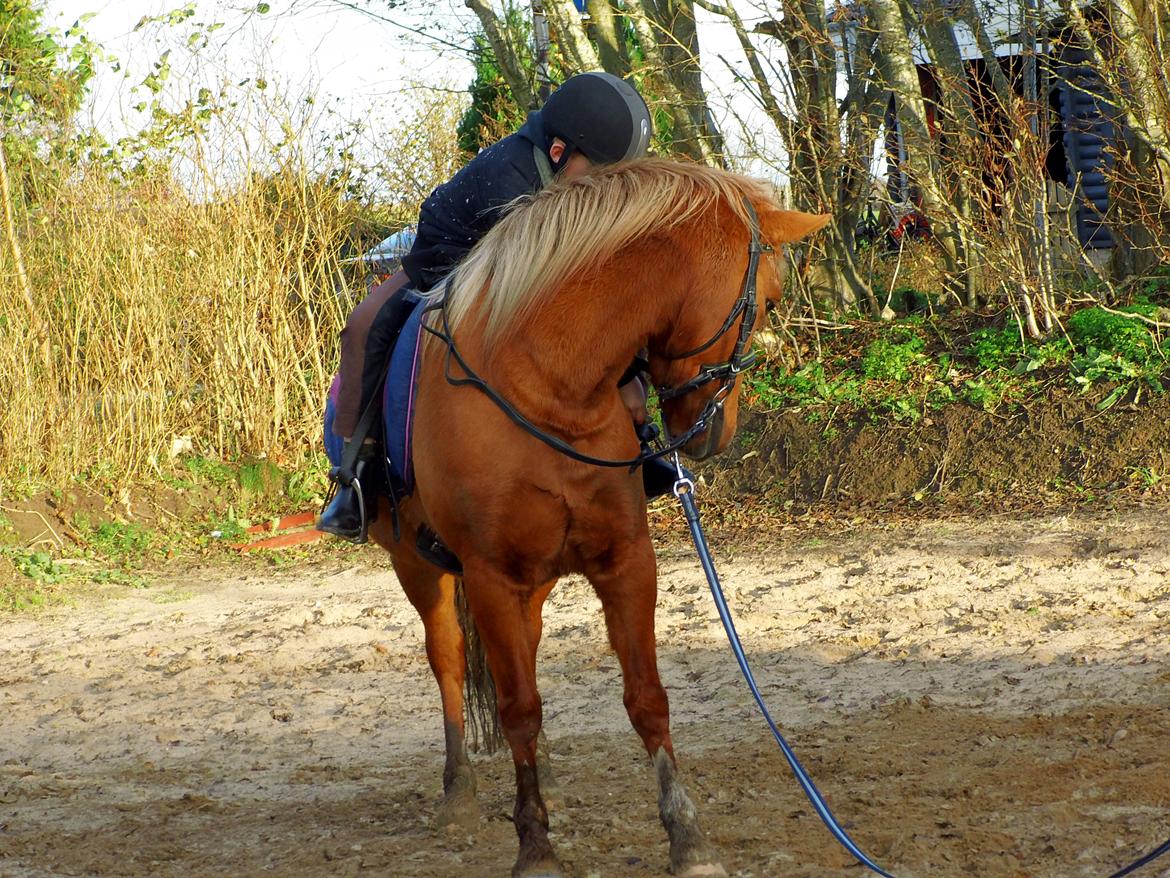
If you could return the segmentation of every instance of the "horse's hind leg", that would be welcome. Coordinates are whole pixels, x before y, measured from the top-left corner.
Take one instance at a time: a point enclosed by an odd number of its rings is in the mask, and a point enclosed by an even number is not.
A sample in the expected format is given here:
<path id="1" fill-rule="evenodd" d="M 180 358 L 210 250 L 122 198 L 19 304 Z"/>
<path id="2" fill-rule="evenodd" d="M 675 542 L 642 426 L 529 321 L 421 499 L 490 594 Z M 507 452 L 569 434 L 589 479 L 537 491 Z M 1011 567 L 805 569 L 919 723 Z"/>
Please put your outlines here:
<path id="1" fill-rule="evenodd" d="M 548 589 L 532 592 L 514 584 L 491 568 L 467 563 L 465 571 L 465 590 L 496 686 L 500 722 L 512 753 L 516 771 L 517 795 L 513 818 L 519 841 L 519 852 L 512 872 L 513 878 L 558 878 L 563 874 L 548 837 L 548 812 L 541 794 L 537 765 L 537 741 L 541 726 L 541 702 L 536 686 L 535 659 L 539 628 L 532 630 L 532 601 L 543 598 Z"/>
<path id="2" fill-rule="evenodd" d="M 456 579 L 415 556 L 408 548 L 393 546 L 395 571 L 408 598 L 419 613 L 425 628 L 426 650 L 430 666 L 438 684 L 442 702 L 446 756 L 443 778 L 444 799 L 438 819 L 439 827 L 467 831 L 473 830 L 479 825 L 480 813 L 476 798 L 476 779 L 466 748 L 464 717 L 464 678 L 465 674 L 464 635 L 458 620 L 455 601 Z"/>
<path id="3" fill-rule="evenodd" d="M 610 641 L 622 666 L 624 682 L 624 702 L 631 722 L 653 760 L 659 787 L 659 814 L 670 841 L 670 868 L 672 873 L 688 876 L 726 876 L 716 853 L 706 840 L 698 821 L 695 807 L 680 779 L 670 734 L 668 700 L 657 669 L 654 629 L 654 611 L 657 593 L 655 560 L 652 547 L 647 539 L 635 543 L 613 568 L 590 573 L 589 577 L 602 603 Z"/>

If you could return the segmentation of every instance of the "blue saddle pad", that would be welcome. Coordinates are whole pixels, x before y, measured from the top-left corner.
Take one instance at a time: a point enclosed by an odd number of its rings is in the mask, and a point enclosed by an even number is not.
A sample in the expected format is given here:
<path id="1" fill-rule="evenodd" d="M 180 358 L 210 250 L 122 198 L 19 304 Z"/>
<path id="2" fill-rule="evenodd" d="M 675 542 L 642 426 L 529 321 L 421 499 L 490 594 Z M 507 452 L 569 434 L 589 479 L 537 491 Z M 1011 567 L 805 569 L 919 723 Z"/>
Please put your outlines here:
<path id="1" fill-rule="evenodd" d="M 383 394 L 383 416 L 385 435 L 386 454 L 390 463 L 391 475 L 398 487 L 408 494 L 413 490 L 413 470 L 411 458 L 411 429 L 415 396 L 414 387 L 417 374 L 423 334 L 421 319 L 425 303 L 420 301 L 411 313 L 403 327 L 390 358 Z M 340 379 L 335 375 L 328 395 L 324 419 L 324 442 L 327 455 L 333 466 L 341 466 L 344 442 L 332 431 Z"/>
<path id="2" fill-rule="evenodd" d="M 392 353 L 383 392 L 383 414 L 385 433 L 386 454 L 390 462 L 392 476 L 408 495 L 413 489 L 413 472 L 411 446 L 416 383 L 423 339 L 422 315 L 427 303 L 421 300 L 415 307 L 403 327 Z"/>

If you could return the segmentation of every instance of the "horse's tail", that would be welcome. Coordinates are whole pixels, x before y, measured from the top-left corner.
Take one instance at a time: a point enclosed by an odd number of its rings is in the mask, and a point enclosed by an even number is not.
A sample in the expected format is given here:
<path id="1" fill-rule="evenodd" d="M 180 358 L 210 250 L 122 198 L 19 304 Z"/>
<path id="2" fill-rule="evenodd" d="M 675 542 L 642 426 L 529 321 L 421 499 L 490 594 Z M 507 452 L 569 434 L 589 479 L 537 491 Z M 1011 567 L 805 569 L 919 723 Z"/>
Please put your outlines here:
<path id="1" fill-rule="evenodd" d="M 493 753 L 503 745 L 504 740 L 499 719 L 496 688 L 488 667 L 485 652 L 465 597 L 463 581 L 459 579 L 456 590 L 456 603 L 459 621 L 464 634 L 465 646 L 465 701 L 466 739 L 471 751 Z"/>

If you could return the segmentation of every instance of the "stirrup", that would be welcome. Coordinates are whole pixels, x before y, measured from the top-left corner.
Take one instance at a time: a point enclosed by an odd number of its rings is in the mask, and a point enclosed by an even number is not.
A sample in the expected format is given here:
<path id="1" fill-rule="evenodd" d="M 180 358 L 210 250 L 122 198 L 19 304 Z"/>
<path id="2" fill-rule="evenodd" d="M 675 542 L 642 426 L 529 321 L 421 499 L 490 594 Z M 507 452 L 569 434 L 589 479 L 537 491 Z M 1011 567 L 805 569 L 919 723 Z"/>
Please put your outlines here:
<path id="1" fill-rule="evenodd" d="M 323 505 L 321 514 L 316 521 L 316 529 L 356 544 L 364 544 L 368 542 L 369 526 L 372 520 L 367 511 L 361 480 L 355 476 L 347 482 L 337 476 L 336 470 L 331 473 L 332 488 Z M 356 495 L 357 507 L 357 527 L 356 531 L 345 528 L 344 524 L 337 523 L 325 524 L 325 516 L 342 490 L 350 490 Z M 340 516 L 336 513 L 332 516 L 336 519 Z M 352 510 L 352 506 L 347 505 L 348 510 Z"/>
<path id="2" fill-rule="evenodd" d="M 368 542 L 368 533 L 369 523 L 360 479 L 355 476 L 349 485 L 355 492 L 358 501 L 360 524 L 358 536 L 351 541 L 357 544 L 363 544 Z"/>

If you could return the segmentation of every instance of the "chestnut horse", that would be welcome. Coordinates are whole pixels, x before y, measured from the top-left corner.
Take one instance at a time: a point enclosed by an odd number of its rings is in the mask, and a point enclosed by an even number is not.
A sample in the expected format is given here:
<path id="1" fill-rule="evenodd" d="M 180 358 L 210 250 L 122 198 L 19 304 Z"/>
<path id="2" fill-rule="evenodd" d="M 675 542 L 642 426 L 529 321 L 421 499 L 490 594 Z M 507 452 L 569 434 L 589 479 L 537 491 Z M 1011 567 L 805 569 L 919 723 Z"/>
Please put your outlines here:
<path id="1" fill-rule="evenodd" d="M 727 172 L 661 160 L 642 160 L 555 184 L 515 204 L 436 293 L 445 303 L 425 317 L 432 330 L 446 326 L 463 361 L 534 426 L 586 455 L 616 460 L 637 457 L 640 446 L 617 388 L 620 376 L 641 349 L 649 349 L 649 376 L 663 394 L 662 417 L 668 435 L 685 435 L 712 401 L 722 401 L 722 413 L 686 443 L 683 453 L 702 458 L 725 448 L 736 428 L 738 369 L 709 384 L 696 382 L 703 365 L 728 359 L 747 344 L 755 323 L 741 326 L 736 314 L 764 315 L 764 304 L 781 297 L 781 246 L 818 230 L 828 218 L 779 209 L 767 184 Z M 419 368 L 413 426 L 414 493 L 399 509 L 402 538 L 396 542 L 385 506 L 370 535 L 391 553 L 397 576 L 424 623 L 427 655 L 441 692 L 446 744 L 441 821 L 468 828 L 478 821 L 474 776 L 466 751 L 464 717 L 464 638 L 456 607 L 456 578 L 420 558 L 414 549 L 417 528 L 428 526 L 461 560 L 464 593 L 496 686 L 500 725 L 515 762 L 517 789 L 514 820 L 520 846 L 512 876 L 558 876 L 563 873 L 551 846 L 536 753 L 542 718 L 535 669 L 544 602 L 559 577 L 578 572 L 588 579 L 602 603 L 609 638 L 623 671 L 625 708 L 651 759 L 659 782 L 659 813 L 669 836 L 671 872 L 689 875 L 724 875 L 717 855 L 704 837 L 677 768 L 669 729 L 667 697 L 657 671 L 654 626 L 656 571 L 641 474 L 628 467 L 605 468 L 572 459 L 518 426 L 487 393 L 449 381 L 466 377 L 442 340 L 428 336 Z M 749 243 L 758 240 L 757 255 L 749 259 Z"/>

